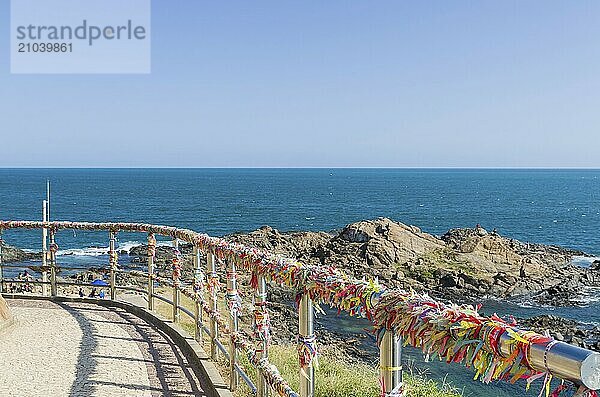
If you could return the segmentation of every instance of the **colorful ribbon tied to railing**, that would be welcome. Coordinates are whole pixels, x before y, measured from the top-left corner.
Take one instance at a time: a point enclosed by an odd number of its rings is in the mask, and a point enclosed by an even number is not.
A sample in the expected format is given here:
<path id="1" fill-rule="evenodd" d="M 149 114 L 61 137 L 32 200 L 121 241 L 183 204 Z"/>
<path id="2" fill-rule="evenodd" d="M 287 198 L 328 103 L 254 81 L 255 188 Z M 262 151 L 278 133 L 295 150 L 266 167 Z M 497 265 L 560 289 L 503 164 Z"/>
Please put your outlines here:
<path id="1" fill-rule="evenodd" d="M 180 285 L 181 271 L 181 252 L 176 248 L 173 249 L 172 268 L 172 272 L 173 284 L 176 288 Z"/>

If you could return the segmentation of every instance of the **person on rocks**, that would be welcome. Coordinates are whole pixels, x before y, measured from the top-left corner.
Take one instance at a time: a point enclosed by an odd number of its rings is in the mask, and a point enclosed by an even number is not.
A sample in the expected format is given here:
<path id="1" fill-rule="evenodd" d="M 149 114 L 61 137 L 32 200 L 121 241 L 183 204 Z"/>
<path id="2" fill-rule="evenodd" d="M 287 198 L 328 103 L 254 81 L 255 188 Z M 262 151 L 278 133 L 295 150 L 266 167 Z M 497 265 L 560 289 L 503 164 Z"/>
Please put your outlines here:
<path id="1" fill-rule="evenodd" d="M 90 293 L 89 296 L 91 298 L 96 298 L 97 296 L 97 292 L 96 288 L 93 288 Z"/>
<path id="2" fill-rule="evenodd" d="M 79 295 L 82 299 L 84 297 L 84 293 L 82 288 L 80 286 L 79 291 Z"/>

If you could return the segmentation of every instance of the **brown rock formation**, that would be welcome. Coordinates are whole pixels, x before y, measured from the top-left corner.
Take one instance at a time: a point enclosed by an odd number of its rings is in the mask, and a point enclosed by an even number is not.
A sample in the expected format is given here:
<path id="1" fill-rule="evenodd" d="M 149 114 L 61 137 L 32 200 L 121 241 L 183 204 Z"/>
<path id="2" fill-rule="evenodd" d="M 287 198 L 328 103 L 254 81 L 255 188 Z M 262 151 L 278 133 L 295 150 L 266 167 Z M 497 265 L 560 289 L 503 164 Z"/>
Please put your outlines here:
<path id="1" fill-rule="evenodd" d="M 600 273 L 594 270 L 586 270 L 569 264 L 573 255 L 578 255 L 582 253 L 560 247 L 526 243 L 503 237 L 494 232 L 489 233 L 479 226 L 473 229 L 453 229 L 439 238 L 423 232 L 418 228 L 383 218 L 352 223 L 335 235 L 311 232 L 282 233 L 270 227 L 263 227 L 251 233 L 228 236 L 231 240 L 266 249 L 310 263 L 336 266 L 358 277 L 377 277 L 388 286 L 422 289 L 439 296 L 450 297 L 489 295 L 500 297 L 522 295 L 545 291 L 557 286 L 574 290 L 584 285 L 600 285 Z"/>
<path id="2" fill-rule="evenodd" d="M 596 266 L 586 269 L 570 264 L 572 257 L 583 253 L 559 247 L 526 243 L 501 236 L 494 232 L 489 233 L 481 227 L 470 229 L 452 229 L 439 238 L 421 231 L 418 227 L 406 225 L 386 218 L 354 222 L 335 234 L 320 232 L 298 232 L 282 233 L 268 225 L 249 233 L 229 235 L 227 239 L 297 259 L 308 264 L 336 266 L 357 277 L 378 277 L 386 286 L 393 287 L 412 288 L 427 292 L 437 297 L 458 300 L 474 300 L 482 296 L 507 297 L 533 294 L 545 303 L 557 305 L 576 304 L 576 298 L 585 286 L 600 286 L 600 267 Z M 171 268 L 168 259 L 172 254 L 172 249 L 160 246 L 157 255 L 157 266 L 167 271 Z M 140 246 L 131 250 L 130 255 L 139 255 L 139 262 L 145 262 L 145 246 Z M 187 256 L 184 276 L 191 277 L 191 258 Z M 191 252 L 191 247 L 182 245 L 180 249 L 185 255 Z"/>
<path id="3" fill-rule="evenodd" d="M 5 263 L 19 262 L 27 260 L 41 260 L 41 253 L 36 253 L 26 252 L 22 250 L 6 244 L 4 242 L 0 242 L 2 246 L 2 261 Z"/>
<path id="4" fill-rule="evenodd" d="M 311 232 L 296 232 L 282 233 L 268 225 L 252 232 L 229 235 L 227 239 L 297 259 L 308 264 L 335 266 L 357 277 L 377 277 L 388 287 L 412 288 L 429 293 L 436 298 L 446 298 L 463 302 L 479 302 L 482 296 L 506 297 L 531 294 L 545 303 L 555 305 L 576 304 L 577 296 L 587 285 L 600 286 L 600 261 L 587 270 L 570 264 L 573 255 L 581 255 L 581 252 L 554 246 L 525 243 L 487 231 L 480 227 L 469 229 L 452 229 L 439 238 L 423 232 L 418 228 L 383 218 L 352 223 L 337 233 Z M 275 340 L 293 342 L 295 335 L 292 331 L 297 325 L 297 313 L 292 304 L 295 292 L 270 285 L 268 292 Z M 524 324 L 537 329 L 550 329 L 563 335 L 565 339 L 586 347 L 598 349 L 598 332 L 592 333 L 581 325 L 566 321 L 564 325 L 543 320 Z M 167 276 L 170 271 L 168 260 L 172 250 L 165 248 L 158 252 L 158 262 Z M 140 255 L 140 262 L 145 261 L 145 247 L 136 247 L 129 254 Z M 183 271 L 187 278 L 192 277 L 190 256 Z M 191 252 L 190 247 L 183 245 L 179 248 L 185 255 Z M 319 338 L 332 334 L 320 329 Z M 240 283 L 242 290 L 247 284 L 247 274 L 246 280 Z M 224 268 L 219 268 L 220 276 L 224 278 Z M 248 316 L 241 321 L 250 321 Z M 588 338 L 581 337 L 582 331 Z"/>

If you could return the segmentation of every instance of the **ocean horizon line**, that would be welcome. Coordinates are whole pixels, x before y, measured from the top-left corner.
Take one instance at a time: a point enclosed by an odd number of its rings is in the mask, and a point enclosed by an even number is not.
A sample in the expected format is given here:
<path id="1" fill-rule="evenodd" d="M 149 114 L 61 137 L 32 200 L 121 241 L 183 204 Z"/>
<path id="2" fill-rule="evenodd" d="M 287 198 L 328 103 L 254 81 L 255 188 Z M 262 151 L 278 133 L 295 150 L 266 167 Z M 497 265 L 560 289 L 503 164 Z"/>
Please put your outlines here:
<path id="1" fill-rule="evenodd" d="M 132 167 L 114 166 L 85 166 L 81 167 L 61 166 L 48 166 L 44 167 L 30 166 L 0 166 L 0 170 L 106 170 L 339 170 L 442 170 L 522 170 L 526 171 L 545 170 L 580 170 L 599 171 L 600 167 L 455 167 L 451 166 L 445 167 L 404 167 L 370 166 L 333 166 L 329 167 L 325 166 L 292 166 L 288 167 L 282 166 L 273 167 L 265 166 L 212 166 L 190 167 L 178 167 L 172 166 L 162 167 L 152 166 L 144 167 L 140 166 Z"/>

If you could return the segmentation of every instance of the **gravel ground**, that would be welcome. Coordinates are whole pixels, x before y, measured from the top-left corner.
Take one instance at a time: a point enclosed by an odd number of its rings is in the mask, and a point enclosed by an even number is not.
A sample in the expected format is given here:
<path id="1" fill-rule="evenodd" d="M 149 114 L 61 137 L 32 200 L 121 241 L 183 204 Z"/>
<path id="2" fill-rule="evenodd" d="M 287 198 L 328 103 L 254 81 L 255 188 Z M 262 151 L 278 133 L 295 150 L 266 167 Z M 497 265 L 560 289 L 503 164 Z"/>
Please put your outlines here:
<path id="1" fill-rule="evenodd" d="M 122 310 L 78 303 L 53 303 L 45 301 L 10 300 L 9 304 L 17 321 L 16 325 L 0 336 L 0 396 L 12 397 L 43 396 L 87 396 L 109 397 L 120 396 L 145 397 L 170 396 L 203 396 L 202 388 L 182 353 L 168 337 L 142 320 Z"/>

